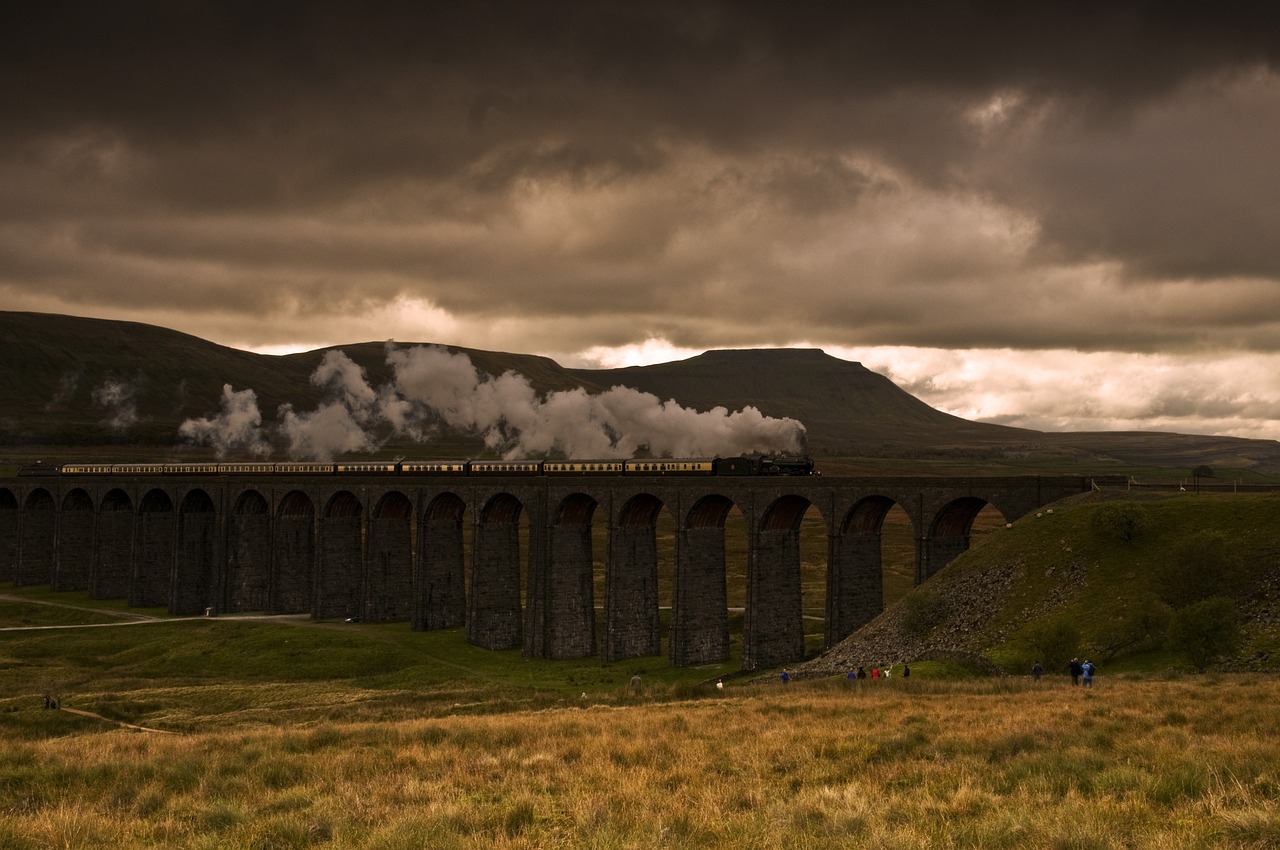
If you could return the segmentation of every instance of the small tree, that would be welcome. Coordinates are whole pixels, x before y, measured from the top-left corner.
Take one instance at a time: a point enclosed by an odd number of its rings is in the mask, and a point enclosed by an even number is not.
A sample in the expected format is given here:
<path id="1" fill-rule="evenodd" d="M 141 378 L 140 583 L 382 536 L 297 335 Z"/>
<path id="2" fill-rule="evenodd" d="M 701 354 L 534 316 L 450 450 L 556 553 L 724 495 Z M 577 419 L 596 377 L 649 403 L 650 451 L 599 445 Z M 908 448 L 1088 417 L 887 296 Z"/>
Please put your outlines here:
<path id="1" fill-rule="evenodd" d="M 1169 630 L 1168 645 L 1171 650 L 1185 656 L 1198 670 L 1203 671 L 1214 658 L 1233 654 L 1239 651 L 1243 641 L 1236 607 L 1232 600 L 1222 597 L 1214 597 L 1193 604 L 1175 613 Z"/>
<path id="2" fill-rule="evenodd" d="M 917 638 L 922 637 L 943 621 L 949 613 L 949 607 L 945 598 L 932 590 L 917 590 L 905 596 L 903 603 L 902 628 L 909 635 Z"/>
<path id="3" fill-rule="evenodd" d="M 1138 504 L 1126 501 L 1113 501 L 1099 505 L 1090 518 L 1090 527 L 1094 534 L 1102 540 L 1129 545 L 1152 525 L 1149 512 Z"/>
<path id="4" fill-rule="evenodd" d="M 1154 584 L 1162 600 L 1175 608 L 1182 608 L 1214 596 L 1228 597 L 1237 594 L 1241 588 L 1243 576 L 1243 562 L 1225 535 L 1212 529 L 1198 532 L 1186 540 L 1169 560 L 1157 566 L 1154 571 Z"/>
<path id="5" fill-rule="evenodd" d="M 1066 615 L 1034 623 L 1026 632 L 1026 642 L 1035 660 L 1040 660 L 1047 672 L 1066 672 L 1068 661 L 1079 652 L 1080 634 L 1075 624 Z"/>
<path id="6" fill-rule="evenodd" d="M 1143 651 L 1157 648 L 1166 640 L 1172 616 L 1171 608 L 1153 596 L 1149 596 L 1125 610 L 1117 617 L 1102 628 L 1098 642 L 1098 648 L 1103 661 L 1109 661 L 1124 650 Z"/>

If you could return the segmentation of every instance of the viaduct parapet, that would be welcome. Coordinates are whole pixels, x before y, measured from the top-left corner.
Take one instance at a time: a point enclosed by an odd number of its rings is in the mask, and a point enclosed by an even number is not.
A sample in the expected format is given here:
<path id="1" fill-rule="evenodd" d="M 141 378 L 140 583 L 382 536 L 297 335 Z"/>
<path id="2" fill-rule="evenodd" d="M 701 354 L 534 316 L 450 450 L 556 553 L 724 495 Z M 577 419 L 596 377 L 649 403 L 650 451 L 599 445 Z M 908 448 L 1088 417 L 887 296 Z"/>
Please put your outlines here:
<path id="1" fill-rule="evenodd" d="M 174 615 L 260 611 L 368 621 L 406 621 L 419 630 L 462 628 L 472 644 L 494 649 L 520 648 L 529 657 L 564 659 L 599 655 L 607 661 L 660 654 L 660 605 L 671 605 L 668 656 L 674 666 L 722 663 L 731 655 L 726 569 L 746 574 L 742 667 L 759 670 L 804 658 L 800 531 L 804 516 L 819 516 L 827 538 L 825 643 L 833 646 L 883 610 L 882 524 L 895 505 L 907 514 L 914 530 L 917 585 L 967 549 L 974 518 L 990 504 L 1009 521 L 1095 485 L 1088 477 L 525 477 L 297 476 L 57 475 L 0 480 L 0 581 L 87 591 L 92 598 L 125 598 L 132 607 L 165 607 Z M 725 522 L 735 506 L 742 514 L 747 540 L 727 548 Z M 670 559 L 669 599 L 660 599 L 659 563 Z M 597 599 L 596 563 L 603 563 L 603 599 Z M 659 528 L 670 529 L 673 540 L 659 540 Z"/>

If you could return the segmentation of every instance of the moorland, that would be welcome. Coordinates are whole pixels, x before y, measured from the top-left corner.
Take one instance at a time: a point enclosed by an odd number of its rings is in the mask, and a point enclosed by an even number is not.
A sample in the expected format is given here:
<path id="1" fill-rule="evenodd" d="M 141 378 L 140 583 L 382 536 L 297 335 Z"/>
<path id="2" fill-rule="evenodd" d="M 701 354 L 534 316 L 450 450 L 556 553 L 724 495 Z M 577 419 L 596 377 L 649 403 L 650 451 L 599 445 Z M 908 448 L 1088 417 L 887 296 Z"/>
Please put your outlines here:
<path id="1" fill-rule="evenodd" d="M 808 659 L 785 687 L 774 672 L 740 673 L 741 613 L 732 614 L 733 656 L 722 666 L 671 668 L 662 656 L 621 662 L 537 660 L 468 646 L 460 632 L 267 616 L 184 618 L 42 587 L 0 585 L 0 846 L 232 848 L 728 847 L 1237 848 L 1280 846 L 1280 681 L 1274 673 L 1280 647 L 1280 495 L 1232 491 L 1235 483 L 1276 483 L 1280 459 L 1275 442 L 1164 434 L 1046 434 L 962 421 L 933 410 L 864 368 L 815 352 L 714 352 L 676 364 L 603 373 L 564 369 L 542 357 L 470 351 L 489 375 L 516 368 L 543 391 L 624 383 L 699 409 L 748 405 L 806 421 L 811 450 L 828 472 L 981 474 L 1126 473 L 1136 481 L 1173 483 L 1168 493 L 1139 489 L 1081 496 L 1015 522 L 983 512 L 967 552 L 923 586 L 912 588 L 911 528 L 892 511 L 884 529 L 887 612 L 830 652 L 821 651 L 822 536 L 802 531 Z M 174 440 L 177 422 L 212 412 L 224 381 L 256 389 L 265 409 L 322 400 L 310 379 L 321 353 L 271 357 L 232 351 L 163 328 L 0 312 L 0 477 L 35 457 L 187 457 L 201 450 Z M 125 378 L 133 389 L 130 427 L 115 429 L 93 391 Z M 386 377 L 382 344 L 342 347 L 376 382 Z M 1101 668 L 1092 689 L 1071 686 L 1064 660 L 1085 653 Z M 450 434 L 431 446 L 441 456 L 472 456 L 483 448 L 468 434 Z M 848 668 L 892 664 L 893 679 L 850 683 Z M 1206 474 L 1222 487 L 1178 491 L 1177 483 Z M 731 604 L 744 596 L 742 572 L 729 570 Z M 1026 673 L 1035 659 L 1049 671 L 1037 685 Z"/>

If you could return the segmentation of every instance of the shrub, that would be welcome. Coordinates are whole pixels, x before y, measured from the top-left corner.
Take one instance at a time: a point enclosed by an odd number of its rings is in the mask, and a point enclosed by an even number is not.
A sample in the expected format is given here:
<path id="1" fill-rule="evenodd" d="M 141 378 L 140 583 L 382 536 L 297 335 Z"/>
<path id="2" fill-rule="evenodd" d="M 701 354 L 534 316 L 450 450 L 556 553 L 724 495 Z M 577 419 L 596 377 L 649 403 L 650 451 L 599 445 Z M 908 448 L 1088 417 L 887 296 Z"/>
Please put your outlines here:
<path id="1" fill-rule="evenodd" d="M 1172 614 L 1170 608 L 1154 596 L 1148 596 L 1125 610 L 1101 628 L 1097 642 L 1103 661 L 1111 659 L 1125 650 L 1144 651 L 1158 648 L 1166 639 Z"/>
<path id="2" fill-rule="evenodd" d="M 1135 503 L 1126 501 L 1114 501 L 1102 504 L 1094 511 L 1090 519 L 1090 527 L 1095 536 L 1102 540 L 1127 545 L 1131 543 L 1151 526 L 1151 519 L 1147 509 Z"/>
<path id="3" fill-rule="evenodd" d="M 1154 573 L 1155 585 L 1162 600 L 1175 608 L 1182 608 L 1213 596 L 1233 596 L 1239 591 L 1243 572 L 1241 559 L 1223 533 L 1212 530 L 1201 530 L 1179 547 L 1174 556 L 1157 567 Z"/>
<path id="4" fill-rule="evenodd" d="M 1222 597 L 1214 597 L 1191 605 L 1175 613 L 1169 630 L 1168 645 L 1170 649 L 1183 655 L 1199 670 L 1203 671 L 1214 658 L 1238 652 L 1242 642 L 1242 635 L 1236 606 L 1232 600 Z"/>
<path id="5" fill-rule="evenodd" d="M 906 633 L 914 637 L 922 637 L 946 619 L 949 612 L 949 606 L 946 599 L 938 593 L 928 590 L 918 590 L 907 595 L 903 601 L 902 627 Z"/>
<path id="6" fill-rule="evenodd" d="M 1080 641 L 1080 634 L 1076 625 L 1064 616 L 1045 620 L 1032 624 L 1027 631 L 1025 641 L 1033 660 L 1039 660 L 1046 672 L 1065 672 L 1071 658 L 1077 654 Z M 1031 663 L 1027 661 L 1025 665 L 1028 669 Z"/>

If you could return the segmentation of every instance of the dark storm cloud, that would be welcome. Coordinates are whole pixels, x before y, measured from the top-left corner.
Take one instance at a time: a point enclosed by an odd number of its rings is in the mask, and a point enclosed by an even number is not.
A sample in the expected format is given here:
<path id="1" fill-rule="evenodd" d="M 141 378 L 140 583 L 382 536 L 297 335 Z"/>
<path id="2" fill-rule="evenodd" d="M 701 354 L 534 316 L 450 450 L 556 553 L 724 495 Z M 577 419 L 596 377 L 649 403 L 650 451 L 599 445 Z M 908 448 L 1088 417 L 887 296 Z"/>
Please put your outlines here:
<path id="1" fill-rule="evenodd" d="M 1280 130 L 1280 30 L 1267 4 L 1229 4 L 1188 10 L 1181 4 L 524 3 L 424 4 L 156 2 L 27 4 L 4 12 L 8 44 L 0 57 L 0 290 L 7 306 L 130 314 L 188 329 L 214 327 L 232 344 L 350 339 L 353 318 L 413 301 L 450 319 L 467 344 L 568 352 L 659 337 L 684 347 L 789 343 L 1150 350 L 1205 345 L 1280 348 L 1273 286 L 1280 276 L 1276 231 L 1280 168 L 1270 149 Z"/>

